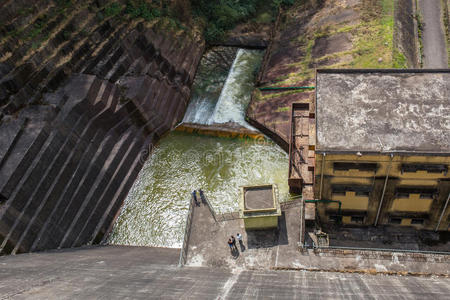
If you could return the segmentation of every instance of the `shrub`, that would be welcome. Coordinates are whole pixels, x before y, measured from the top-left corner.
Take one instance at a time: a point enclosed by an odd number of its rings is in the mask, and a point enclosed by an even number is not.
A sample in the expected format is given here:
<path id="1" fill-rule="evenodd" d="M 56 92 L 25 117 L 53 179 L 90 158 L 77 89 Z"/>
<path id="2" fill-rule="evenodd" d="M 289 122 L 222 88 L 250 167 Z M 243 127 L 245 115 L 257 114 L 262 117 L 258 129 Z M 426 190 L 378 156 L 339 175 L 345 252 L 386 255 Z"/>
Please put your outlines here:
<path id="1" fill-rule="evenodd" d="M 126 9 L 126 13 L 130 15 L 133 18 L 143 18 L 147 21 L 150 21 L 156 18 L 161 16 L 161 13 L 159 9 L 151 7 L 151 6 L 148 2 L 141 0 L 137 1 L 128 1 L 127 4 Z"/>
<path id="2" fill-rule="evenodd" d="M 192 8 L 194 16 L 202 18 L 205 20 L 205 38 L 207 42 L 216 42 L 223 39 L 226 30 L 231 29 L 239 23 L 244 21 L 252 17 L 254 17 L 259 7 L 266 4 L 262 1 L 254 0 L 221 0 L 217 1 L 203 0 L 191 0 Z M 282 5 L 289 5 L 293 4 L 295 0 L 272 0 L 270 5 L 272 10 L 277 10 Z"/>
<path id="3" fill-rule="evenodd" d="M 109 17 L 112 16 L 114 16 L 120 13 L 121 9 L 121 7 L 119 3 L 115 2 L 113 3 L 112 3 L 105 8 L 105 15 Z"/>

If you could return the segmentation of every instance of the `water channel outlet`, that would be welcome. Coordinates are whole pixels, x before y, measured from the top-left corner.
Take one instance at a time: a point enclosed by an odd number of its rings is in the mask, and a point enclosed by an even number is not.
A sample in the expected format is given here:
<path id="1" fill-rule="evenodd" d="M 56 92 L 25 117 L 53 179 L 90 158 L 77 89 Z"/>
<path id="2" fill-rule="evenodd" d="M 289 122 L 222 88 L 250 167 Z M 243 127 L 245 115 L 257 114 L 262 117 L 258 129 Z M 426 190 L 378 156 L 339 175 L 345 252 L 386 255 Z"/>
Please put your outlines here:
<path id="1" fill-rule="evenodd" d="M 280 202 L 288 198 L 288 156 L 279 146 L 268 140 L 236 139 L 205 136 L 180 132 L 172 132 L 160 140 L 145 164 L 125 201 L 123 208 L 108 239 L 109 244 L 168 247 L 181 247 L 183 237 L 185 217 L 188 209 L 191 191 L 201 189 L 206 193 L 216 212 L 228 212 L 238 210 L 239 186 L 273 183 L 278 186 Z M 218 124 L 243 127 L 254 130 L 245 120 L 245 110 L 249 102 L 255 79 L 263 55 L 263 51 L 221 47 L 210 49 L 203 57 L 194 82 L 192 98 L 183 121 L 190 123 L 207 125 Z"/>

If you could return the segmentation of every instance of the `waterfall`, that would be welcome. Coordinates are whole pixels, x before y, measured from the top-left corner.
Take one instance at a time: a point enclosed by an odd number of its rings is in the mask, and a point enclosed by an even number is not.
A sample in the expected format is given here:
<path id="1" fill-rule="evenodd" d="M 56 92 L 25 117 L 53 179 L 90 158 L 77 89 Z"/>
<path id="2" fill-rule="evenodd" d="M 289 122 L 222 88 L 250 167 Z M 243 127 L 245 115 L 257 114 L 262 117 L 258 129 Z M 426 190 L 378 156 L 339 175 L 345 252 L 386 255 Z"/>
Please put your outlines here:
<path id="1" fill-rule="evenodd" d="M 261 51 L 253 50 L 239 49 L 229 73 L 219 98 L 215 106 L 212 117 L 208 120 L 208 124 L 221 123 L 235 123 L 248 128 L 253 128 L 245 120 L 245 114 L 246 108 L 250 100 L 254 77 L 253 71 L 255 70 L 255 56 L 259 56 Z"/>
<path id="2" fill-rule="evenodd" d="M 219 96 L 207 92 L 197 93 L 193 98 L 187 109 L 183 122 L 207 125 L 230 123 L 253 129 L 245 120 L 245 114 L 246 108 L 250 101 L 256 71 L 262 59 L 262 51 L 257 50 L 239 49 L 235 57 L 227 75 L 223 80 Z M 194 87 L 194 91 L 199 90 Z M 212 88 L 217 88 L 217 85 Z"/>

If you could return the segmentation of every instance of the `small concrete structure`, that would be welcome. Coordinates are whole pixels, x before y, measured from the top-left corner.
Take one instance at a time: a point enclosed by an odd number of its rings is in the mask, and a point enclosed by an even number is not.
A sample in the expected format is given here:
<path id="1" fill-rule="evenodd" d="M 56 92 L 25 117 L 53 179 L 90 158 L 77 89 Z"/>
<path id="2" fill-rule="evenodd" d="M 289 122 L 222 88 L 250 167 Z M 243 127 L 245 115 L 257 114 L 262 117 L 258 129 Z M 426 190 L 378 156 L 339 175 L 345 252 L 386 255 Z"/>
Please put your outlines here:
<path id="1" fill-rule="evenodd" d="M 281 212 L 280 205 L 276 196 L 277 189 L 275 185 L 262 185 L 258 186 L 247 186 L 241 187 L 240 208 L 240 217 L 244 219 L 245 229 L 248 230 L 253 230 L 275 228 L 278 226 L 278 217 L 281 216 Z"/>

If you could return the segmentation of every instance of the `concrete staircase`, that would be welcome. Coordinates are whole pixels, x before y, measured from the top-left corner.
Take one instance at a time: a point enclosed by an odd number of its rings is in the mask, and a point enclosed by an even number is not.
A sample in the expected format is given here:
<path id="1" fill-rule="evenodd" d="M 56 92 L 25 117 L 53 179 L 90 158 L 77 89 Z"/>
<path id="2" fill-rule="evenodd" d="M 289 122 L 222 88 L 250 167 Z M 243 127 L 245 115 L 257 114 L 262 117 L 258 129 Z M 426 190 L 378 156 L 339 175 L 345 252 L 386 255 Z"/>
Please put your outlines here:
<path id="1" fill-rule="evenodd" d="M 61 6 L 64 1 L 22 1 L 0 1 L 2 28 L 1 26 L 0 54 L 0 254 L 17 253 L 78 246 L 100 242 L 110 227 L 147 156 L 151 145 L 181 120 L 189 100 L 190 89 L 204 45 L 185 32 L 180 33 L 166 27 L 163 22 L 147 22 L 123 18 L 107 17 L 101 20 L 96 16 L 106 8 L 97 4 L 105 1 L 73 1 Z M 29 4 L 28 22 L 23 22 L 23 8 Z M 39 33 L 33 33 L 33 29 L 40 28 Z M 16 30 L 22 34 L 12 34 Z"/>

